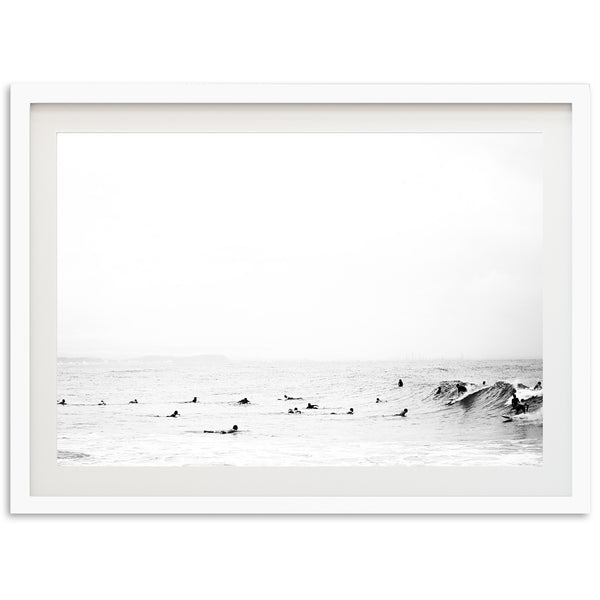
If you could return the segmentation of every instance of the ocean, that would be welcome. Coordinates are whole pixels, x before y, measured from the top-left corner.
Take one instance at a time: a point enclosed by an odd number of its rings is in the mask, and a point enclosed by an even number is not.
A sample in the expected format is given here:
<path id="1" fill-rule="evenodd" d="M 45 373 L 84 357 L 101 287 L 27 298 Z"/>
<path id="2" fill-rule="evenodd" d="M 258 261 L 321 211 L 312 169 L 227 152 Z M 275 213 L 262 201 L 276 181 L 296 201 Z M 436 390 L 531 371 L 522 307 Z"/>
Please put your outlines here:
<path id="1" fill-rule="evenodd" d="M 57 457 L 59 465 L 148 466 L 224 465 L 241 466 L 540 466 L 543 460 L 543 393 L 532 389 L 542 378 L 542 360 L 466 361 L 350 362 L 291 361 L 287 362 L 236 361 L 218 357 L 149 357 L 141 359 L 115 360 L 59 358 L 57 401 L 64 399 L 66 405 L 57 405 Z M 513 390 L 530 405 L 530 411 L 507 422 L 501 416 L 509 411 Z M 239 430 L 234 434 L 207 433 L 203 431 L 229 431 L 235 424 Z M 468 389 L 460 392 L 456 386 L 460 382 Z M 308 403 L 317 405 L 318 409 L 306 409 Z M 178 418 L 166 417 L 178 410 Z M 237 403 L 247 397 L 249 404 Z M 406 408 L 406 417 L 397 416 Z M 302 412 L 289 414 L 295 408 Z"/>

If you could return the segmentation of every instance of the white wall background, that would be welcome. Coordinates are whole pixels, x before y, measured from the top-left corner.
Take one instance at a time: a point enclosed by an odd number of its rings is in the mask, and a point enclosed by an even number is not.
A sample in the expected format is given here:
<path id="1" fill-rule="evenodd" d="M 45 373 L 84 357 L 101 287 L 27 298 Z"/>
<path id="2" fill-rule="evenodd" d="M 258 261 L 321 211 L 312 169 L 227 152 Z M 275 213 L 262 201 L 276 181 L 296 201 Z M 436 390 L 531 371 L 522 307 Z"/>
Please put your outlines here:
<path id="1" fill-rule="evenodd" d="M 13 0 L 2 7 L 0 54 L 2 118 L 1 174 L 8 195 L 8 83 L 28 81 L 61 81 L 358 82 L 588 82 L 599 90 L 597 16 L 594 3 L 583 0 L 562 1 L 506 0 L 500 2 L 424 0 L 419 2 L 304 0 L 300 2 L 224 0 L 218 2 L 173 0 L 168 3 L 109 0 L 101 2 Z M 0 520 L 0 589 L 6 598 L 169 598 L 231 597 L 272 598 L 378 597 L 487 599 L 572 597 L 580 599 L 596 597 L 599 517 L 445 517 L 261 517 L 8 517 L 7 493 Z M 3 482 L 7 482 L 7 457 L 0 461 Z M 1 265 L 6 270 L 8 248 L 3 244 Z M 594 429 L 598 433 L 598 414 L 595 410 Z M 599 465 L 597 443 L 593 464 Z M 7 359 L 1 361 L 5 381 Z"/>

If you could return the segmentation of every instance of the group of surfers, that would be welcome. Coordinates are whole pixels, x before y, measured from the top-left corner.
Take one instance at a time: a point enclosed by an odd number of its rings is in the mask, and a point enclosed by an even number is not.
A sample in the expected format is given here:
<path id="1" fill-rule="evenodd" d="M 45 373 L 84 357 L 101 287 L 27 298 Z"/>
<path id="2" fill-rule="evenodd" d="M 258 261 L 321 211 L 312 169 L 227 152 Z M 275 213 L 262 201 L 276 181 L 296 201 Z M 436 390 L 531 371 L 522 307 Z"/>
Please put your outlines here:
<path id="1" fill-rule="evenodd" d="M 517 398 L 515 390 L 513 392 L 511 403 L 511 409 L 517 415 L 528 412 L 530 406 L 525 402 Z M 204 433 L 213 433 L 226 434 L 235 433 L 239 432 L 237 424 L 233 426 L 230 430 L 204 430 Z M 456 390 L 458 395 L 467 392 L 467 387 L 461 383 L 457 383 Z M 308 402 L 305 410 L 314 410 L 319 409 L 319 405 Z M 251 403 L 246 396 L 236 403 L 240 405 L 246 405 Z M 302 411 L 295 407 L 287 411 L 288 414 L 302 414 Z M 341 413 L 331 412 L 330 414 L 334 415 L 341 414 L 354 415 L 354 409 L 350 408 L 346 413 Z M 284 394 L 284 400 L 302 400 L 302 397 L 292 397 Z M 176 410 L 171 414 L 166 416 L 169 418 L 178 418 L 181 414 Z M 391 416 L 406 417 L 408 412 L 406 407 L 402 412 Z M 540 381 L 532 388 L 537 391 L 542 389 L 542 382 Z M 64 398 L 56 403 L 63 406 L 67 404 Z M 434 394 L 439 395 L 442 391 L 441 385 Z M 196 395 L 189 403 L 198 403 Z M 106 402 L 102 399 L 99 403 L 100 406 L 106 406 Z M 403 382 L 401 378 L 398 383 L 398 387 L 403 387 Z M 138 404 L 138 400 L 134 399 L 128 404 Z M 382 402 L 378 396 L 376 403 Z M 483 381 L 483 387 L 487 383 Z"/>

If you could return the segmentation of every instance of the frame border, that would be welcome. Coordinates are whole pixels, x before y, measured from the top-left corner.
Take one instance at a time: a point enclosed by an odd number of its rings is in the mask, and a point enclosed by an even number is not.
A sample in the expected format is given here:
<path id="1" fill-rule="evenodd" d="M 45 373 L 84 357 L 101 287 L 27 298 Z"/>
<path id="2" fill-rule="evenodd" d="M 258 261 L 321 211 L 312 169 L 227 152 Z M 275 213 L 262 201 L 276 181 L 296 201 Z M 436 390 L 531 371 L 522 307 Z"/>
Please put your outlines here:
<path id="1" fill-rule="evenodd" d="M 147 514 L 170 513 L 314 514 L 393 513 L 584 513 L 590 512 L 591 428 L 590 414 L 591 374 L 590 313 L 591 307 L 590 144 L 590 92 L 587 84 L 539 84 L 535 85 L 473 84 L 446 85 L 442 84 L 413 85 L 405 84 L 16 84 L 11 87 L 11 177 L 10 342 L 11 354 L 10 377 L 11 402 L 10 447 L 10 505 L 12 513 L 134 513 Z M 30 496 L 30 437 L 29 428 L 30 276 L 30 106 L 39 103 L 152 104 L 231 103 L 442 104 L 556 104 L 570 104 L 572 112 L 572 300 L 571 304 L 572 352 L 572 412 L 572 495 L 567 497 L 161 497 L 37 497 Z"/>

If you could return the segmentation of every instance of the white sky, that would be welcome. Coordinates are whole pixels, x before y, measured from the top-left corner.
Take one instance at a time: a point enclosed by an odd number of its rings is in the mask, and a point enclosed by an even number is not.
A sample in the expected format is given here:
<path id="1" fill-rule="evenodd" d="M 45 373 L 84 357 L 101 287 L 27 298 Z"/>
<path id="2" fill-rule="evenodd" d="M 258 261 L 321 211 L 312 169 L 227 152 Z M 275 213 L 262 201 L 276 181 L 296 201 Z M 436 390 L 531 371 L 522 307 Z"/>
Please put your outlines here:
<path id="1" fill-rule="evenodd" d="M 232 358 L 278 359 L 534 358 L 542 356 L 542 136 L 535 134 L 58 134 L 58 348 L 60 356 L 131 356 L 151 354 L 223 354 Z"/>

